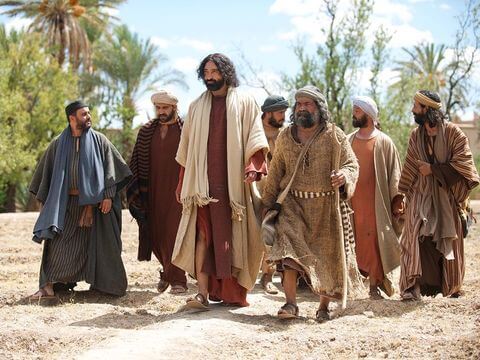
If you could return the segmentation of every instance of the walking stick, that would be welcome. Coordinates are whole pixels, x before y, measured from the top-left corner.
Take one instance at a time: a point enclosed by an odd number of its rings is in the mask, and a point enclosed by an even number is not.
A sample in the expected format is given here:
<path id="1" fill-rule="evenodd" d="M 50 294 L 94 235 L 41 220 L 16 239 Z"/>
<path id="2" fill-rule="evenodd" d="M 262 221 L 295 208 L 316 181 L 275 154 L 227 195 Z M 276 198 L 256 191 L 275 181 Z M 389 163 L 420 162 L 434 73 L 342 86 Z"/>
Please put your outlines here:
<path id="1" fill-rule="evenodd" d="M 342 221 L 341 207 L 340 204 L 340 191 L 338 186 L 335 190 L 335 198 L 336 210 L 338 221 L 338 231 L 340 235 L 340 240 L 341 244 L 340 248 L 342 267 L 343 276 L 342 295 L 342 309 L 346 309 L 348 279 L 347 276 L 348 276 L 345 251 L 344 236 Z M 336 132 L 336 127 L 334 123 L 332 127 L 333 137 L 333 149 L 334 153 L 333 160 L 333 165 L 335 173 L 340 169 L 340 163 L 341 145 L 337 137 Z"/>

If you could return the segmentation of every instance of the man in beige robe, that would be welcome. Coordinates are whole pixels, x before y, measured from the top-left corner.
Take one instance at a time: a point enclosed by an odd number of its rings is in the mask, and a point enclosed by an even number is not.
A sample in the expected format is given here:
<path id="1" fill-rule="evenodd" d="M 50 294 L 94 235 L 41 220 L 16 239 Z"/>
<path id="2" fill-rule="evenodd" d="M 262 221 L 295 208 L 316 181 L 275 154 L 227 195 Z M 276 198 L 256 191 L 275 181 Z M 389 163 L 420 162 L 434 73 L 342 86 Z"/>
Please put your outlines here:
<path id="1" fill-rule="evenodd" d="M 292 176 L 303 147 L 311 139 L 312 143 L 305 155 L 301 157 L 299 168 L 288 194 L 282 204 L 276 225 L 277 236 L 272 247 L 269 260 L 275 262 L 279 270 L 283 272 L 283 285 L 287 301 L 278 312 L 278 317 L 282 319 L 298 317 L 298 309 L 296 295 L 297 277 L 302 276 L 310 286 L 313 292 L 320 296 L 320 305 L 316 314 L 317 321 L 324 321 L 330 318 L 328 305 L 331 299 L 342 299 L 345 306 L 348 278 L 340 201 L 349 199 L 353 193 L 358 173 L 358 163 L 344 132 L 330 122 L 330 116 L 325 98 L 318 88 L 309 85 L 298 90 L 295 95 L 296 102 L 293 108 L 291 118 L 294 122 L 278 135 L 273 158 L 262 196 L 262 201 L 267 209 L 274 208 L 279 195 L 286 187 Z"/>
<path id="2" fill-rule="evenodd" d="M 394 203 L 394 213 L 399 215 L 405 212 L 405 226 L 401 238 L 401 255 L 400 292 L 403 300 L 420 300 L 422 295 L 433 296 L 441 292 L 444 296 L 459 297 L 465 271 L 463 235 L 458 209 L 467 198 L 471 190 L 480 183 L 466 135 L 454 124 L 449 122 L 441 109 L 442 105 L 438 94 L 424 90 L 415 93 L 412 111 L 415 121 L 419 125 L 411 133 L 406 157 L 399 184 L 399 190 L 406 198 L 405 211 L 401 198 Z"/>
<path id="3" fill-rule="evenodd" d="M 266 173 L 265 157 L 268 150 L 268 144 L 260 120 L 258 106 L 252 96 L 237 91 L 238 81 L 233 63 L 224 54 L 210 54 L 202 61 L 197 71 L 199 77 L 208 89 L 190 105 L 182 133 L 176 159 L 182 167 L 176 197 L 184 206 L 172 258 L 172 263 L 197 278 L 198 294 L 187 300 L 187 308 L 207 309 L 210 301 L 221 301 L 227 305 L 247 307 L 246 294 L 255 284 L 264 247 L 260 238 L 259 220 L 256 216 L 255 206 L 261 207 L 252 183 Z"/>
<path id="4" fill-rule="evenodd" d="M 275 148 L 275 143 L 279 133 L 283 129 L 285 121 L 285 113 L 289 106 L 288 102 L 284 97 L 277 95 L 270 95 L 265 100 L 261 108 L 262 112 L 261 116 L 263 127 L 269 146 L 269 151 L 267 155 L 267 165 L 269 165 L 273 156 Z M 278 294 L 278 289 L 272 282 L 275 269 L 275 264 L 270 264 L 265 260 L 268 256 L 268 249 L 266 249 L 262 262 L 260 284 L 267 294 Z M 262 190 L 262 185 L 266 178 L 257 184 L 260 191 Z"/>
<path id="5" fill-rule="evenodd" d="M 378 129 L 378 108 L 373 99 L 365 96 L 361 96 L 353 98 L 352 123 L 353 127 L 359 129 L 348 136 L 350 142 L 359 162 L 359 176 L 355 192 L 351 200 L 354 224 L 356 258 L 360 272 L 369 278 L 370 288 L 369 294 L 371 299 L 377 300 L 382 298 L 379 288 L 383 290 L 387 296 L 391 296 L 394 291 L 389 273 L 399 266 L 400 249 L 399 238 L 401 231 L 401 223 L 399 217 L 395 218 L 392 213 L 392 201 L 398 194 L 398 182 L 400 177 L 401 167 L 399 154 L 391 138 Z"/>

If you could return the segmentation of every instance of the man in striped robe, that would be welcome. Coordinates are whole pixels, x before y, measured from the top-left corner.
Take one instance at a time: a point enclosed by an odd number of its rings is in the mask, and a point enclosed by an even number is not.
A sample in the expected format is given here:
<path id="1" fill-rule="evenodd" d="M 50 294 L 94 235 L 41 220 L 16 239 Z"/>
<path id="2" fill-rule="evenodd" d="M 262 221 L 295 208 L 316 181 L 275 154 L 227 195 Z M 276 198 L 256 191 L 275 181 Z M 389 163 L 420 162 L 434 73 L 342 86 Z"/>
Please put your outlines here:
<path id="1" fill-rule="evenodd" d="M 152 251 L 162 266 L 157 290 L 162 293 L 171 285 L 170 292 L 176 294 L 184 293 L 188 287 L 185 272 L 172 264 L 171 259 L 174 245 L 182 210 L 180 204 L 176 201 L 175 192 L 178 181 L 179 166 L 175 159 L 181 133 L 182 123 L 177 110 L 178 99 L 172 93 L 162 90 L 152 95 L 151 99 L 156 111 L 157 117 L 140 128 L 130 163 L 133 174 L 132 179 L 127 187 L 127 197 L 131 214 L 136 219 L 139 226 L 139 237 L 138 260 L 143 261 L 151 259 Z"/>
<path id="2" fill-rule="evenodd" d="M 87 281 L 93 289 L 119 296 L 124 295 L 127 285 L 126 275 L 121 256 L 121 204 L 119 193 L 129 180 L 131 173 L 126 163 L 116 149 L 103 134 L 91 129 L 91 115 L 88 106 L 79 100 L 67 105 L 65 110 L 69 124 L 59 137 L 54 139 L 39 162 L 30 185 L 30 190 L 43 205 L 34 228 L 34 241 L 44 244 L 39 283 L 39 290 L 31 296 L 31 300 L 42 300 L 42 298 L 54 298 L 54 284 L 73 283 L 80 281 Z"/>
<path id="3" fill-rule="evenodd" d="M 448 122 L 441 108 L 441 102 L 438 94 L 422 90 L 415 94 L 412 112 L 418 127 L 413 130 L 411 134 L 405 162 L 399 183 L 399 192 L 403 193 L 406 199 L 405 214 L 405 225 L 401 240 L 401 264 L 400 287 L 402 300 L 419 300 L 421 295 L 431 296 L 441 293 L 445 296 L 458 297 L 462 285 L 465 269 L 462 226 L 457 210 L 467 198 L 471 190 L 478 185 L 480 180 L 474 164 L 467 137 L 455 124 Z M 398 216 L 404 212 L 402 197 L 396 197 L 392 211 Z"/>

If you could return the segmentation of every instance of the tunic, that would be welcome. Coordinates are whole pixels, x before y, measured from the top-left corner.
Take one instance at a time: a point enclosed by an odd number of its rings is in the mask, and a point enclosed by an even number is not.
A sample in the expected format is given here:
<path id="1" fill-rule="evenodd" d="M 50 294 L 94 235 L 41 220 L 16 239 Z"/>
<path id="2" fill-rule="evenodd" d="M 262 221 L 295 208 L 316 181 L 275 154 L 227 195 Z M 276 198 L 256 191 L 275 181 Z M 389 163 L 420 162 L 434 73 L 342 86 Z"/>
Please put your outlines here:
<path id="1" fill-rule="evenodd" d="M 175 156 L 180 138 L 180 128 L 176 122 L 172 124 L 156 126 L 150 144 L 150 155 L 148 195 L 149 199 L 148 203 L 147 220 L 150 232 L 153 252 L 162 265 L 161 278 L 172 285 L 180 285 L 186 287 L 186 279 L 185 272 L 172 264 L 171 259 L 178 227 L 181 215 L 181 205 L 176 201 L 175 194 L 178 179 L 179 165 L 175 160 Z"/>
<path id="2" fill-rule="evenodd" d="M 269 258 L 270 261 L 288 263 L 302 270 L 315 293 L 338 297 L 342 293 L 343 273 L 342 253 L 344 244 L 341 229 L 341 220 L 337 215 L 338 206 L 331 183 L 331 173 L 334 168 L 334 153 L 327 150 L 333 148 L 333 124 L 327 124 L 325 129 L 316 138 L 307 152 L 300 166 L 290 191 L 283 203 L 276 226 L 278 236 L 273 244 Z M 277 139 L 275 152 L 265 185 L 262 200 L 266 208 L 271 208 L 281 191 L 285 188 L 293 173 L 296 162 L 303 145 L 295 140 L 292 134 L 293 125 L 281 132 Z M 351 197 L 358 174 L 358 166 L 357 161 L 343 131 L 335 127 L 336 134 L 340 141 L 340 169 L 347 178 L 342 198 L 346 199 Z M 320 196 L 311 198 L 297 195 L 300 193 L 320 193 Z"/>
<path id="3" fill-rule="evenodd" d="M 378 243 L 376 224 L 375 197 L 375 183 L 376 177 L 374 161 L 374 149 L 376 141 L 376 137 L 367 140 L 363 140 L 355 137 L 353 141 L 352 147 L 359 163 L 359 176 L 355 192 L 351 200 L 352 207 L 354 211 L 354 224 L 356 256 L 357 262 L 359 269 L 364 276 L 368 276 L 378 284 L 382 283 L 384 276 Z"/>

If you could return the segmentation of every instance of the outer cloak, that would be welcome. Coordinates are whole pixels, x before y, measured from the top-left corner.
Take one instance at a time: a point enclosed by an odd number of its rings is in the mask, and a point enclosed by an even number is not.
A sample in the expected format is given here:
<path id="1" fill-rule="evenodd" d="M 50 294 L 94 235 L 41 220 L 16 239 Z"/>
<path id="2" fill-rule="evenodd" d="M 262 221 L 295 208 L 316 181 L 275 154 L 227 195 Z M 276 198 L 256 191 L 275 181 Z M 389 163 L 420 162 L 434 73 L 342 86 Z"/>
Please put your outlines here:
<path id="1" fill-rule="evenodd" d="M 268 149 L 268 144 L 264 134 L 259 115 L 259 108 L 252 96 L 240 93 L 236 88 L 229 88 L 226 100 L 227 108 L 227 154 L 228 190 L 232 212 L 232 275 L 243 288 L 250 289 L 254 286 L 260 265 L 261 258 L 264 248 L 260 238 L 259 215 L 258 211 L 260 203 L 255 187 L 244 182 L 244 170 L 250 159 L 258 150 L 263 150 L 265 155 Z M 212 94 L 207 90 L 190 105 L 183 129 L 176 160 L 185 170 L 181 195 L 183 210 L 172 258 L 172 263 L 191 274 L 195 274 L 195 254 L 197 207 L 205 205 L 214 200 L 210 196 L 208 188 L 207 163 L 207 150 Z"/>
<path id="2" fill-rule="evenodd" d="M 438 186 L 438 191 L 444 192 L 444 196 L 448 196 L 449 206 L 441 216 L 451 217 L 454 223 L 456 238 L 446 240 L 452 243 L 453 259 L 447 260 L 443 255 L 442 262 L 442 292 L 445 297 L 459 291 L 463 282 L 465 268 L 463 246 L 463 238 L 460 221 L 457 210 L 458 205 L 466 200 L 471 190 L 479 184 L 480 179 L 475 167 L 467 136 L 453 123 L 448 122 L 440 127 L 439 131 L 444 131 L 445 163 L 452 167 L 462 178 L 451 186 L 444 183 Z M 417 278 L 422 277 L 422 272 L 419 245 L 419 236 L 424 225 L 420 212 L 420 208 L 423 197 L 427 196 L 421 184 L 427 181 L 419 174 L 417 160 L 429 161 L 419 151 L 421 141 L 424 141 L 421 129 L 417 127 L 412 131 L 409 141 L 406 158 L 399 183 L 399 191 L 405 194 L 407 199 L 405 226 L 401 239 L 401 260 L 400 291 L 403 293 L 414 285 Z M 431 222 L 437 219 L 426 219 Z"/>
<path id="3" fill-rule="evenodd" d="M 117 150 L 103 134 L 90 129 L 95 135 L 102 150 L 101 156 L 103 161 L 105 188 L 116 184 L 116 192 L 112 202 L 112 210 L 107 214 L 102 214 L 98 208 L 94 206 L 94 218 L 88 252 L 87 273 L 86 281 L 91 284 L 92 288 L 111 294 L 121 296 L 125 294 L 127 283 L 126 274 L 121 257 L 122 246 L 121 239 L 121 203 L 119 193 L 129 180 L 131 173 L 127 165 Z M 58 136 L 51 143 L 38 164 L 33 176 L 29 189 L 31 193 L 35 195 L 37 200 L 44 203 L 47 198 L 53 173 L 54 162 L 58 141 Z M 45 274 L 40 274 L 41 281 Z"/>

